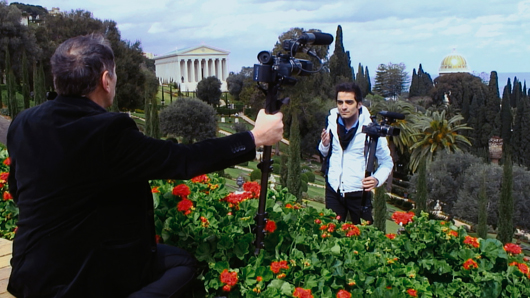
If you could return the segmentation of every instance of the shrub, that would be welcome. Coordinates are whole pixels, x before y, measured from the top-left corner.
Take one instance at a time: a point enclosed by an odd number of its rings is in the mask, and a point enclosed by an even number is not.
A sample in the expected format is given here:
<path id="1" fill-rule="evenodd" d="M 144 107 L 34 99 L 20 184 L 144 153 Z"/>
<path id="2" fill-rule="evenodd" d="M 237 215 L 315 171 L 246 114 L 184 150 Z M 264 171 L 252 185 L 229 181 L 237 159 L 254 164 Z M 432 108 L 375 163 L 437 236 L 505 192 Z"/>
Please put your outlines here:
<path id="1" fill-rule="evenodd" d="M 305 172 L 304 174 L 307 176 L 308 182 L 314 183 L 315 181 L 315 175 L 314 173 L 310 171 L 311 172 Z"/>
<path id="2" fill-rule="evenodd" d="M 220 185 L 224 182 L 214 175 L 201 182 L 180 181 L 170 184 L 166 181 L 153 181 L 152 185 L 157 186 L 161 192 L 154 195 L 156 210 L 156 232 L 165 243 L 178 246 L 194 254 L 199 263 L 199 277 L 186 297 L 290 297 L 311 291 L 310 297 L 338 297 L 339 291 L 346 291 L 353 297 L 527 297 L 530 293 L 530 279 L 527 262 L 517 245 L 504 247 L 497 239 L 479 239 L 470 237 L 465 230 L 443 221 L 429 220 L 427 213 L 418 218 L 413 213 L 397 212 L 391 217 L 404 226 L 401 234 L 385 234 L 373 227 L 338 222 L 330 209 L 319 210 L 298 204 L 295 197 L 285 190 L 268 190 L 266 210 L 270 225 L 264 239 L 264 246 L 258 255 L 254 254 L 253 238 L 254 219 L 258 206 L 259 184 L 250 182 L 244 185 L 246 192 L 240 195 L 230 193 Z M 193 202 L 193 209 L 180 211 L 175 207 L 181 199 L 171 194 L 173 186 L 184 183 L 192 191 L 188 198 Z M 237 278 L 229 285 L 220 277 L 223 272 Z"/>
<path id="3" fill-rule="evenodd" d="M 217 130 L 216 113 L 213 107 L 198 99 L 185 98 L 181 98 L 162 110 L 159 117 L 160 121 L 160 128 L 163 133 L 181 137 L 184 144 L 192 143 L 210 138 L 215 137 Z"/>
<path id="4" fill-rule="evenodd" d="M 250 179 L 251 181 L 255 181 L 258 180 L 258 182 L 261 178 L 262 173 L 260 169 L 256 169 L 252 171 L 250 175 Z"/>

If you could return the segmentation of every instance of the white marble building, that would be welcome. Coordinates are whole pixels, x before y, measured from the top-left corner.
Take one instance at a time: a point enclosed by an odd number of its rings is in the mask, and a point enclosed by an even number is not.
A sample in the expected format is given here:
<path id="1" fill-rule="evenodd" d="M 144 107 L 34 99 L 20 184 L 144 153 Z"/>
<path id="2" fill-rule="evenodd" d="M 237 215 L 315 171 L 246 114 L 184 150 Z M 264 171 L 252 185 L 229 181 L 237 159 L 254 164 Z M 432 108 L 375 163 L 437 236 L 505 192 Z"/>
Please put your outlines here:
<path id="1" fill-rule="evenodd" d="M 156 75 L 162 82 L 167 83 L 171 81 L 177 82 L 180 86 L 182 92 L 189 91 L 195 91 L 198 83 L 203 79 L 212 76 L 216 77 L 222 82 L 221 91 L 227 91 L 227 85 L 226 80 L 228 76 L 228 58 L 229 52 L 205 45 L 204 45 L 173 51 L 166 54 L 154 57 L 156 70 Z"/>

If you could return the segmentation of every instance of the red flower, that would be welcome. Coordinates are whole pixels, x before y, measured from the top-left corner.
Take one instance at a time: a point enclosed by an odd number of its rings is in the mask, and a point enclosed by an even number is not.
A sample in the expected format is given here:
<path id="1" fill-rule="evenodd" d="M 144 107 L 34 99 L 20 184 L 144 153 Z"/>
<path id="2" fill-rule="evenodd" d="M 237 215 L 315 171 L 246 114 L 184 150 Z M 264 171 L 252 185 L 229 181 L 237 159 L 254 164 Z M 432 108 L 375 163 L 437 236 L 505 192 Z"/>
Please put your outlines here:
<path id="1" fill-rule="evenodd" d="M 355 236 L 359 236 L 360 235 L 360 231 L 358 227 L 354 225 L 353 224 L 350 228 L 350 229 L 346 234 L 347 237 Z"/>
<path id="2" fill-rule="evenodd" d="M 469 236 L 466 236 L 464 242 L 464 244 L 468 244 L 476 248 L 478 248 L 480 246 L 478 238 L 473 237 Z"/>
<path id="3" fill-rule="evenodd" d="M 276 277 L 279 279 L 282 279 L 286 277 L 286 274 L 284 273 L 280 274 Z"/>
<path id="4" fill-rule="evenodd" d="M 347 292 L 349 291 L 344 290 L 340 290 L 337 294 L 336 297 L 339 298 L 350 298 L 352 297 L 351 293 Z"/>
<path id="5" fill-rule="evenodd" d="M 235 286 L 238 281 L 238 279 L 237 272 L 229 272 L 228 269 L 224 269 L 222 273 L 220 275 L 220 279 L 221 283 L 223 283 L 231 287 Z"/>
<path id="6" fill-rule="evenodd" d="M 152 193 L 160 193 L 159 186 L 154 186 L 151 190 Z"/>
<path id="7" fill-rule="evenodd" d="M 407 292 L 410 296 L 415 297 L 417 297 L 417 291 L 414 289 L 408 289 Z"/>
<path id="8" fill-rule="evenodd" d="M 293 208 L 292 204 L 288 203 L 285 205 L 286 208 L 291 209 Z"/>
<path id="9" fill-rule="evenodd" d="M 183 198 L 177 205 L 177 207 L 178 211 L 185 212 L 185 215 L 187 215 L 192 212 L 189 210 L 193 208 L 193 202 L 186 198 Z"/>
<path id="10" fill-rule="evenodd" d="M 7 182 L 9 176 L 9 172 L 4 172 L 0 173 L 0 181 Z"/>
<path id="11" fill-rule="evenodd" d="M 196 183 L 205 183 L 209 182 L 209 178 L 208 176 L 203 174 L 204 175 L 200 175 L 195 177 L 191 179 L 191 182 Z"/>
<path id="12" fill-rule="evenodd" d="M 315 219 L 314 223 L 315 222 L 317 224 L 321 224 L 321 220 L 319 219 Z"/>
<path id="13" fill-rule="evenodd" d="M 240 194 L 232 193 L 228 194 L 225 198 L 222 199 L 222 201 L 225 201 L 232 205 L 236 207 L 236 209 L 239 209 L 239 204 L 244 201 L 252 198 L 252 194 L 250 192 L 246 192 L 246 191 Z"/>
<path id="14" fill-rule="evenodd" d="M 187 197 L 191 193 L 189 188 L 188 186 L 184 184 L 181 184 L 174 187 L 172 193 L 176 196 L 180 196 L 183 198 Z"/>
<path id="15" fill-rule="evenodd" d="M 273 273 L 277 274 L 279 273 L 281 269 L 289 269 L 289 266 L 287 265 L 287 261 L 275 261 L 271 263 L 270 268 Z"/>
<path id="16" fill-rule="evenodd" d="M 328 226 L 328 227 L 327 231 L 331 233 L 334 232 L 334 231 L 336 227 L 336 225 L 332 223 L 331 222 Z"/>
<path id="17" fill-rule="evenodd" d="M 508 265 L 513 266 L 519 267 L 517 268 L 525 275 L 529 276 L 530 279 L 529 273 L 530 275 L 530 271 L 529 266 L 523 263 L 522 263 L 513 262 Z"/>
<path id="18" fill-rule="evenodd" d="M 277 227 L 275 222 L 271 220 L 268 220 L 266 224 L 265 229 L 267 232 L 272 233 L 276 230 Z"/>
<path id="19" fill-rule="evenodd" d="M 392 219 L 398 224 L 402 223 L 401 224 L 405 225 L 413 221 L 413 217 L 415 216 L 414 212 L 405 212 L 397 211 L 392 215 Z"/>
<path id="20" fill-rule="evenodd" d="M 465 263 L 464 261 L 463 267 L 467 270 L 474 268 L 478 268 L 478 264 L 473 260 L 472 259 L 468 259 Z"/>
<path id="21" fill-rule="evenodd" d="M 447 233 L 449 236 L 458 237 L 458 232 L 453 230 L 451 230 Z"/>
<path id="22" fill-rule="evenodd" d="M 11 162 L 10 157 L 7 157 L 3 162 L 4 165 L 10 166 Z"/>
<path id="23" fill-rule="evenodd" d="M 224 292 L 230 292 L 231 291 L 231 287 L 228 285 L 224 285 L 222 288 Z"/>
<path id="24" fill-rule="evenodd" d="M 258 198 L 260 194 L 260 184 L 259 186 L 258 182 L 246 182 L 245 184 L 244 182 L 243 188 L 246 192 L 250 192 L 251 193 L 251 197 L 256 198 Z"/>
<path id="25" fill-rule="evenodd" d="M 162 239 L 160 235 L 155 235 L 155 240 L 157 244 L 160 243 L 161 238 Z"/>
<path id="26" fill-rule="evenodd" d="M 3 197 L 4 201 L 12 200 L 13 198 L 11 194 L 7 191 L 6 190 L 3 194 Z"/>
<path id="27" fill-rule="evenodd" d="M 313 296 L 310 289 L 305 289 L 298 287 L 298 289 L 297 287 L 293 293 L 294 298 L 295 297 L 302 298 L 313 298 Z"/>
<path id="28" fill-rule="evenodd" d="M 520 254 L 522 251 L 521 247 L 519 245 L 512 243 L 507 243 L 504 247 L 505 251 L 512 254 Z"/>
<path id="29" fill-rule="evenodd" d="M 395 239 L 396 235 L 397 234 L 391 233 L 387 234 L 385 236 L 390 239 L 392 240 Z"/>
<path id="30" fill-rule="evenodd" d="M 263 281 L 262 280 L 262 277 L 261 276 L 257 276 L 256 280 L 259 282 Z"/>

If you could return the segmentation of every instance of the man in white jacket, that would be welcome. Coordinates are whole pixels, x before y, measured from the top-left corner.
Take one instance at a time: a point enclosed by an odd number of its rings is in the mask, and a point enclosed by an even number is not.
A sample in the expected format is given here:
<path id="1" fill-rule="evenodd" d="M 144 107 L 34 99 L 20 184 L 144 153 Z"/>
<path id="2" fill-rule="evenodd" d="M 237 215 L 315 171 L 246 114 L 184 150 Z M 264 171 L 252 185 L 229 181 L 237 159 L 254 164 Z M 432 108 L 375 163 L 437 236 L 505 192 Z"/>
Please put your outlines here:
<path id="1" fill-rule="evenodd" d="M 327 119 L 327 127 L 322 131 L 319 150 L 328 163 L 326 174 L 327 179 L 326 188 L 326 207 L 334 211 L 342 221 L 346 220 L 349 211 L 351 220 L 354 224 L 360 224 L 362 203 L 362 196 L 363 188 L 367 193 L 366 206 L 368 211 L 361 215 L 363 219 L 373 223 L 371 197 L 371 191 L 385 182 L 393 168 L 393 163 L 387 141 L 384 137 L 378 139 L 375 156 L 378 162 L 378 169 L 370 176 L 365 178 L 366 161 L 369 156 L 365 156 L 365 145 L 367 141 L 366 134 L 362 133 L 362 127 L 371 123 L 370 114 L 367 108 L 362 105 L 362 94 L 359 87 L 355 83 L 349 82 L 336 85 L 336 98 L 337 108 L 330 109 L 330 114 Z"/>

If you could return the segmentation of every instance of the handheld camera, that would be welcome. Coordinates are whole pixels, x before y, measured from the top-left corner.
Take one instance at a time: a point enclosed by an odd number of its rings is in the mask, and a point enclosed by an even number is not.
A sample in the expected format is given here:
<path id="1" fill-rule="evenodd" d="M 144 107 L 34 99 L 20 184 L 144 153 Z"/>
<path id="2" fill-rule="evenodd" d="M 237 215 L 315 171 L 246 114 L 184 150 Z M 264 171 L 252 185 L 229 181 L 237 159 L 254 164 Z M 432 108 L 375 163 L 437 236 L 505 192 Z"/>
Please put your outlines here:
<path id="1" fill-rule="evenodd" d="M 311 45 L 330 45 L 333 41 L 333 36 L 326 33 L 313 32 L 309 33 L 303 33 L 297 40 L 284 40 L 282 43 L 282 49 L 288 53 L 278 53 L 276 57 L 269 51 L 261 51 L 257 56 L 258 60 L 261 64 L 254 64 L 253 80 L 257 82 L 268 83 L 272 83 L 277 82 L 281 84 L 292 85 L 296 84 L 297 80 L 291 76 L 297 75 L 302 76 L 309 76 L 313 72 L 313 63 L 308 60 L 298 59 L 294 57 L 299 50 L 320 60 L 315 51 L 310 48 Z"/>
<path id="2" fill-rule="evenodd" d="M 382 111 L 378 113 L 384 117 L 379 125 L 376 120 L 376 115 L 371 116 L 372 122 L 368 125 L 364 125 L 362 128 L 362 132 L 369 136 L 374 138 L 379 137 L 394 136 L 398 136 L 400 132 L 400 129 L 396 127 L 390 125 L 397 120 L 401 120 L 406 119 L 404 115 L 399 113 L 386 111 Z"/>

